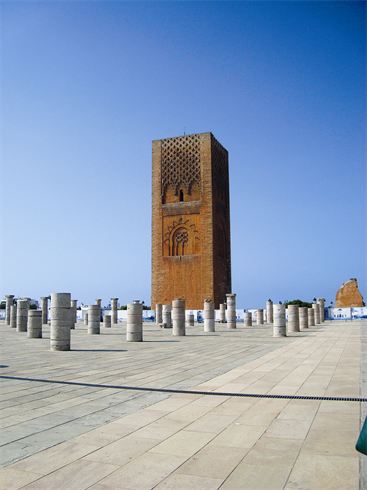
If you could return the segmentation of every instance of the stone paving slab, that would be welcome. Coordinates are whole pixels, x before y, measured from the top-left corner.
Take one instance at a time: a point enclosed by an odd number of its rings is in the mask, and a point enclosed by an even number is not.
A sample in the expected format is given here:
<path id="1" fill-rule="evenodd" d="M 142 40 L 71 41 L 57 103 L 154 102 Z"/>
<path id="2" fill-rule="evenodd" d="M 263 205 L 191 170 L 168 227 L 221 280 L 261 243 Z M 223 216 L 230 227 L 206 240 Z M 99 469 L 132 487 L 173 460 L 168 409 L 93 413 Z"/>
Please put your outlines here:
<path id="1" fill-rule="evenodd" d="M 151 392 L 118 389 L 112 386 L 187 389 L 218 392 L 351 397 L 366 396 L 360 372 L 365 369 L 366 356 L 361 348 L 367 329 L 366 321 L 340 322 L 332 321 L 281 339 L 272 338 L 272 328 L 267 325 L 226 330 L 225 325 L 216 325 L 217 332 L 204 335 L 201 324 L 188 328 L 186 337 L 172 338 L 172 331 L 144 323 L 144 343 L 125 343 L 125 324 L 101 330 L 101 335 L 87 335 L 85 326 L 79 322 L 72 334 L 72 352 L 50 352 L 49 347 L 49 331 L 46 325 L 43 339 L 29 339 L 0 322 L 3 355 L 1 374 L 12 378 L 0 378 L 2 386 L 2 424 L 0 489 L 56 489 L 131 490 L 182 488 L 213 489 L 359 489 L 364 483 L 363 460 L 354 448 L 364 411 L 358 402 L 275 399 Z M 84 385 L 69 385 L 64 382 L 78 382 Z"/>

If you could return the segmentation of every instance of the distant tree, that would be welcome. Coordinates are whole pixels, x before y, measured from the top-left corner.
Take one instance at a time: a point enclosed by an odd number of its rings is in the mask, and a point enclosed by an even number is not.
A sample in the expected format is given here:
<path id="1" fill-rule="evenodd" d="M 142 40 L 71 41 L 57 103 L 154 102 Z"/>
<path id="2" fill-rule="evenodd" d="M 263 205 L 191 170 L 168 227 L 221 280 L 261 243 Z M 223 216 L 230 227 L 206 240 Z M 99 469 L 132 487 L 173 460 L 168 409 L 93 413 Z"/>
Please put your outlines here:
<path id="1" fill-rule="evenodd" d="M 120 307 L 120 310 L 127 310 L 127 305 L 124 305 Z"/>
<path id="2" fill-rule="evenodd" d="M 6 309 L 6 303 L 1 303 L 0 305 L 0 309 Z"/>
<path id="3" fill-rule="evenodd" d="M 149 306 L 143 305 L 143 310 L 151 310 L 151 306 Z"/>
<path id="4" fill-rule="evenodd" d="M 29 309 L 32 310 L 36 310 L 37 308 L 38 307 L 34 304 L 30 304 Z"/>
<path id="5" fill-rule="evenodd" d="M 287 307 L 289 305 L 298 305 L 300 307 L 305 307 L 312 308 L 312 303 L 302 301 L 298 299 L 296 300 L 290 301 L 283 304 Z"/>

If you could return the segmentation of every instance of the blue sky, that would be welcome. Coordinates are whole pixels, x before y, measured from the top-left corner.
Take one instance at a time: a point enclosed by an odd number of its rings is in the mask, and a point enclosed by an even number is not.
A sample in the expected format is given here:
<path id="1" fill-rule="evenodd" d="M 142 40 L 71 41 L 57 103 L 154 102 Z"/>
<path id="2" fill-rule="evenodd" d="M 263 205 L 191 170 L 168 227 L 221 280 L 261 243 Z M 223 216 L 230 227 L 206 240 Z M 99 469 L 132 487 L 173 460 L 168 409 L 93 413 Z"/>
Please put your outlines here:
<path id="1" fill-rule="evenodd" d="M 1 299 L 6 293 L 37 298 L 55 292 L 70 292 L 79 302 L 90 303 L 100 297 L 106 305 L 111 297 L 119 297 L 122 305 L 139 298 L 150 304 L 151 264 L 151 141 L 157 139 L 210 131 L 229 152 L 231 217 L 232 291 L 237 294 L 237 307 L 262 308 L 268 298 L 278 301 L 325 297 L 328 305 L 344 282 L 356 276 L 362 296 L 367 297 L 366 273 L 366 3 L 361 1 L 272 1 L 224 2 L 20 1 L 14 0 L 1 2 L 2 120 L 2 188 Z"/>

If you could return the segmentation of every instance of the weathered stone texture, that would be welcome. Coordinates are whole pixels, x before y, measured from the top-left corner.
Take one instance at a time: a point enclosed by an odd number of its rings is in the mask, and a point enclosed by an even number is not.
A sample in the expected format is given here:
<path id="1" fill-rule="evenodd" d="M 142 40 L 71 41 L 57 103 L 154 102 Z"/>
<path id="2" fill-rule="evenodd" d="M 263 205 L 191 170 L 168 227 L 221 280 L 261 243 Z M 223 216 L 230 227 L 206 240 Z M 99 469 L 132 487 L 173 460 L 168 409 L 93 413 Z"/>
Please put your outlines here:
<path id="1" fill-rule="evenodd" d="M 152 147 L 152 291 L 151 304 L 168 304 L 176 298 L 184 298 L 187 309 L 201 309 L 205 299 L 210 299 L 218 309 L 220 304 L 224 302 L 227 293 L 231 292 L 230 231 L 229 196 L 228 153 L 210 133 L 203 133 L 153 141 Z"/>
<path id="2" fill-rule="evenodd" d="M 348 307 L 361 307 L 365 306 L 362 296 L 358 289 L 358 284 L 356 278 L 351 278 L 349 281 L 345 282 L 341 288 L 337 291 L 335 302 L 335 307 L 339 308 Z"/>

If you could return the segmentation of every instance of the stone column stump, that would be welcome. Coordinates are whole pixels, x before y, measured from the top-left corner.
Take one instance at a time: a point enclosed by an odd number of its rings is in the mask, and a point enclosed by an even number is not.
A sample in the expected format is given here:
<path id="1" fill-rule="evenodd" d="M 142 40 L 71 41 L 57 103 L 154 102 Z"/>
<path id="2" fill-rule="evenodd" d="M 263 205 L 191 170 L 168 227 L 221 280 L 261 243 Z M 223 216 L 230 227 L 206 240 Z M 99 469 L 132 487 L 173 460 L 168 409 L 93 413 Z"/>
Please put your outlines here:
<path id="1" fill-rule="evenodd" d="M 285 337 L 286 335 L 286 319 L 285 306 L 283 305 L 277 304 L 279 305 L 273 305 L 273 337 Z"/>
<path id="2" fill-rule="evenodd" d="M 219 322 L 221 323 L 225 323 L 226 319 L 226 304 L 220 304 L 219 307 Z"/>
<path id="3" fill-rule="evenodd" d="M 113 325 L 118 324 L 118 313 L 117 309 L 118 303 L 118 298 L 111 298 L 111 317 L 112 315 L 111 322 Z"/>
<path id="4" fill-rule="evenodd" d="M 126 342 L 139 342 L 143 341 L 143 323 L 142 316 L 143 306 L 139 300 L 134 300 L 133 303 L 127 304 L 127 319 Z"/>
<path id="5" fill-rule="evenodd" d="M 17 310 L 17 306 L 15 305 L 11 305 L 10 314 L 10 327 L 12 328 L 16 328 Z"/>
<path id="6" fill-rule="evenodd" d="M 104 315 L 103 318 L 103 326 L 106 328 L 111 328 L 111 315 Z"/>
<path id="7" fill-rule="evenodd" d="M 235 329 L 236 327 L 236 294 L 226 294 L 227 302 L 227 329 Z"/>
<path id="8" fill-rule="evenodd" d="M 249 312 L 244 312 L 244 326 L 252 326 L 252 314 Z"/>
<path id="9" fill-rule="evenodd" d="M 172 328 L 171 315 L 171 305 L 162 305 L 163 323 L 167 326 L 164 328 Z"/>
<path id="10" fill-rule="evenodd" d="M 76 319 L 77 313 L 77 300 L 71 300 L 71 323 L 70 327 L 71 329 L 75 329 Z"/>
<path id="11" fill-rule="evenodd" d="M 215 330 L 215 318 L 214 303 L 210 302 L 210 300 L 205 300 L 204 303 L 204 332 L 214 332 Z"/>
<path id="12" fill-rule="evenodd" d="M 29 310 L 28 313 L 28 322 L 27 337 L 30 338 L 42 338 L 42 311 L 40 310 Z"/>
<path id="13" fill-rule="evenodd" d="M 323 323 L 325 320 L 324 316 L 325 300 L 322 298 L 318 298 L 317 303 L 319 304 L 320 316 L 320 323 Z"/>
<path id="14" fill-rule="evenodd" d="M 51 321 L 50 336 L 50 343 L 51 351 L 70 351 L 70 319 L 71 297 L 71 293 L 51 293 L 51 300 L 50 317 Z"/>
<path id="15" fill-rule="evenodd" d="M 314 310 L 314 317 L 315 325 L 321 323 L 320 320 L 320 311 L 319 304 L 313 302 L 312 307 Z"/>
<path id="16" fill-rule="evenodd" d="M 100 305 L 96 304 L 94 305 L 88 305 L 88 328 L 87 333 L 90 334 L 100 334 Z"/>
<path id="17" fill-rule="evenodd" d="M 314 309 L 312 308 L 308 308 L 308 322 L 309 326 L 315 326 L 315 320 Z"/>
<path id="18" fill-rule="evenodd" d="M 288 332 L 298 332 L 300 331 L 299 322 L 299 306 L 297 305 L 288 305 Z"/>
<path id="19" fill-rule="evenodd" d="M 299 310 L 299 325 L 300 329 L 304 329 L 308 328 L 308 308 L 306 307 L 300 307 Z"/>
<path id="20" fill-rule="evenodd" d="M 88 313 L 85 312 L 84 315 L 84 325 L 88 325 Z"/>
<path id="21" fill-rule="evenodd" d="M 6 308 L 5 321 L 6 325 L 10 325 L 10 309 L 13 304 L 13 301 L 14 295 L 7 295 L 5 296 L 6 300 Z"/>
<path id="22" fill-rule="evenodd" d="M 162 311 L 162 304 L 156 304 L 155 310 L 156 316 L 156 324 L 158 325 L 162 323 L 163 322 Z"/>
<path id="23" fill-rule="evenodd" d="M 194 314 L 187 314 L 186 321 L 188 326 L 194 326 Z"/>
<path id="24" fill-rule="evenodd" d="M 48 324 L 48 297 L 41 297 L 41 301 L 42 319 L 42 324 Z"/>
<path id="25" fill-rule="evenodd" d="M 172 316 L 173 336 L 185 336 L 185 301 L 178 298 L 173 300 L 172 305 Z"/>
<path id="26" fill-rule="evenodd" d="M 28 308 L 28 301 L 25 299 L 18 299 L 17 304 L 17 316 L 16 325 L 17 323 L 16 331 L 19 332 L 26 332 L 27 330 Z"/>
<path id="27" fill-rule="evenodd" d="M 273 304 L 272 300 L 269 299 L 266 303 L 266 318 L 267 316 L 266 322 L 269 323 L 273 323 Z"/>
<path id="28" fill-rule="evenodd" d="M 263 309 L 257 309 L 257 325 L 261 325 L 264 324 L 263 313 Z"/>

